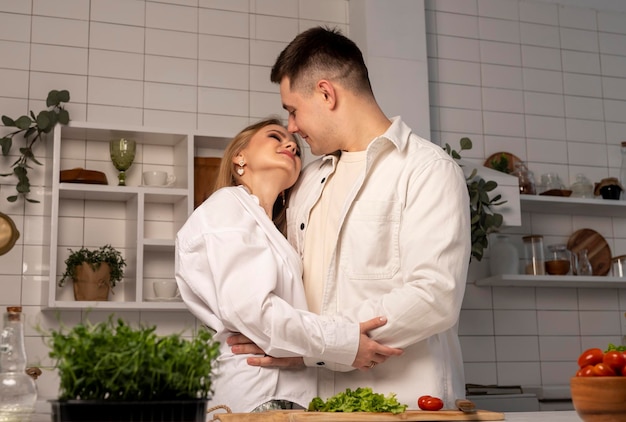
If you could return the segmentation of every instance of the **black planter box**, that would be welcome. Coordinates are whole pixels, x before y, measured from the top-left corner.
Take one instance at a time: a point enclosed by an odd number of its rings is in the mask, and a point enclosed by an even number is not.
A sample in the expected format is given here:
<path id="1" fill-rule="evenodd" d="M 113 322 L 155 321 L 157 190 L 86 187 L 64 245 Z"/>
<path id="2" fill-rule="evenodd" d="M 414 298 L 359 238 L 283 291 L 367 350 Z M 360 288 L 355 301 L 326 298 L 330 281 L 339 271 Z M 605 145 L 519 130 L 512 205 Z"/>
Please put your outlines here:
<path id="1" fill-rule="evenodd" d="M 203 399 L 198 400 L 146 401 L 119 401 L 97 400 L 68 400 L 64 401 L 54 400 L 50 401 L 52 410 L 52 422 L 205 422 L 206 418 L 207 400 Z"/>

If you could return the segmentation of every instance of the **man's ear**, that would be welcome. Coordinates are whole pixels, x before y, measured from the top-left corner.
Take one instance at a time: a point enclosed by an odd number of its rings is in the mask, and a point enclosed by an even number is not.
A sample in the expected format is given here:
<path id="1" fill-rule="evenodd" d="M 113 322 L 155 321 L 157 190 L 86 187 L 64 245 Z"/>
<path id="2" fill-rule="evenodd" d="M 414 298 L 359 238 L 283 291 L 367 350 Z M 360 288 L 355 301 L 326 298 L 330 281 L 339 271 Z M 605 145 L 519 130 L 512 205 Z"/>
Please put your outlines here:
<path id="1" fill-rule="evenodd" d="M 331 109 L 335 107 L 337 99 L 336 97 L 337 93 L 332 83 L 327 80 L 323 79 L 317 82 L 317 90 L 322 96 L 324 101 Z"/>

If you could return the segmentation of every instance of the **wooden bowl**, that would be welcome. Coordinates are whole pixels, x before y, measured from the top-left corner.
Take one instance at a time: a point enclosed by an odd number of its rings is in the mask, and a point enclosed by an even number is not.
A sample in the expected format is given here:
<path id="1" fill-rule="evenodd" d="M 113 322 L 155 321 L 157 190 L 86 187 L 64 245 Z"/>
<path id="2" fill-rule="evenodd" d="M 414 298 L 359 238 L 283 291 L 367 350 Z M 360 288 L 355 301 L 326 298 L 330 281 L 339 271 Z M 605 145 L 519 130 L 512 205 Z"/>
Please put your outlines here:
<path id="1" fill-rule="evenodd" d="M 581 419 L 586 422 L 599 422 L 622 421 L 626 420 L 626 376 L 610 376 L 602 377 L 572 377 L 570 381 L 571 394 L 574 407 Z"/>

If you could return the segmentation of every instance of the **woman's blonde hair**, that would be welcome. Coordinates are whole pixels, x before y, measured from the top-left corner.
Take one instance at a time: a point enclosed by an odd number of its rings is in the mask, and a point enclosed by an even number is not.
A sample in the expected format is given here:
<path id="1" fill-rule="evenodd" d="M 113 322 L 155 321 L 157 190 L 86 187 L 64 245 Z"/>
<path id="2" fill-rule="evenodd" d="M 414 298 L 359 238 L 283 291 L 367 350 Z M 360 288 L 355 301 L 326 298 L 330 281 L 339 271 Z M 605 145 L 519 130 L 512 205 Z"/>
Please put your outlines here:
<path id="1" fill-rule="evenodd" d="M 271 117 L 250 125 L 239 132 L 231 141 L 226 148 L 222 157 L 216 180 L 214 186 L 213 192 L 221 188 L 231 186 L 236 186 L 243 184 L 240 177 L 236 171 L 236 165 L 233 160 L 241 151 L 247 147 L 252 137 L 260 130 L 269 125 L 275 125 L 284 126 L 281 120 L 276 117 Z M 284 191 L 284 196 L 280 194 L 273 206 L 273 215 L 272 219 L 279 230 L 284 234 L 286 233 L 286 210 L 291 188 Z M 301 151 L 301 146 L 298 138 L 294 136 L 297 146 Z"/>

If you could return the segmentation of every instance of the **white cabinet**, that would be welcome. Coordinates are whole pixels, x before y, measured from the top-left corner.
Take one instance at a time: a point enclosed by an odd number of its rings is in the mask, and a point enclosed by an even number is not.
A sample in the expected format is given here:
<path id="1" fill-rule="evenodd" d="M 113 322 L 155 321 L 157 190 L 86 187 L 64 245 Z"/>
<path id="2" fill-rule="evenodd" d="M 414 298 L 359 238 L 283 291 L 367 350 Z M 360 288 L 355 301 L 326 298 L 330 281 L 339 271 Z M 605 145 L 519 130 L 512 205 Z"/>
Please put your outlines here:
<path id="1" fill-rule="evenodd" d="M 533 195 L 520 195 L 521 212 L 525 212 L 572 215 L 583 215 L 601 217 L 626 217 L 626 201 L 583 198 L 576 198 Z M 475 284 L 479 286 L 520 287 L 560 287 L 583 288 L 589 287 L 600 288 L 626 288 L 626 279 L 612 276 L 559 276 L 545 275 L 541 276 L 525 275 L 500 275 L 482 279 L 476 280 Z"/>
<path id="2" fill-rule="evenodd" d="M 51 196 L 46 202 L 46 211 L 50 216 L 50 260 L 49 281 L 44 286 L 43 307 L 67 309 L 93 308 L 102 309 L 186 309 L 182 301 L 166 302 L 156 301 L 152 287 L 154 281 L 174 278 L 174 237 L 193 210 L 194 156 L 219 156 L 229 140 L 193 132 L 154 130 L 143 127 L 124 127 L 75 122 L 66 126 L 56 125 L 51 154 Z M 83 302 L 74 300 L 72 282 L 68 281 L 62 288 L 56 284 L 65 270 L 65 260 L 71 251 L 85 247 L 90 249 L 99 247 L 109 243 L 121 252 L 127 263 L 124 280 L 114 288 L 108 302 Z M 117 173 L 110 160 L 109 141 L 121 137 L 133 139 L 138 143 L 136 157 L 127 174 L 126 186 L 118 186 Z M 109 184 L 71 183 L 60 183 L 60 170 L 80 168 L 105 172 Z M 165 170 L 176 177 L 175 184 L 167 187 L 142 187 L 141 175 L 145 170 Z"/>

